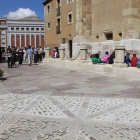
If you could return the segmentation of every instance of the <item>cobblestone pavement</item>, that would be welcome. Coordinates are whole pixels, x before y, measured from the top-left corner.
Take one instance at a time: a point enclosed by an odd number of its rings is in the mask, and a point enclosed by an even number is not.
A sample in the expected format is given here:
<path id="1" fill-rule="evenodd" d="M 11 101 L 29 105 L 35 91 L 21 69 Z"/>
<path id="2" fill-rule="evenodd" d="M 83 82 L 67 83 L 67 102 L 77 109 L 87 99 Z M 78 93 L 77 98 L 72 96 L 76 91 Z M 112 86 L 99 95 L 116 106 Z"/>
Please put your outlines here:
<path id="1" fill-rule="evenodd" d="M 69 68 L 56 65 L 52 65 L 45 63 L 41 63 L 38 65 L 28 66 L 25 64 L 21 66 L 16 66 L 12 69 L 8 69 L 6 64 L 0 64 L 0 68 L 5 71 L 5 80 L 0 83 L 0 140 L 140 140 L 140 79 L 129 78 L 120 76 L 116 76 L 111 74 L 95 72 L 91 70 L 87 71 L 76 68 Z"/>

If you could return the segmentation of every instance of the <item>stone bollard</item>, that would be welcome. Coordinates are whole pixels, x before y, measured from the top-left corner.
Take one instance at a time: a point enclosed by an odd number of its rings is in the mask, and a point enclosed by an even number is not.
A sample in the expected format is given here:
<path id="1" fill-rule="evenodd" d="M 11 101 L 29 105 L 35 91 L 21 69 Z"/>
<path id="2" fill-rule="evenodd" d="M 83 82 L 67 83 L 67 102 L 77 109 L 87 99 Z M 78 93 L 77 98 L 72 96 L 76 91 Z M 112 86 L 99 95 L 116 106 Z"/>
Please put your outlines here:
<path id="1" fill-rule="evenodd" d="M 60 59 L 64 59 L 65 57 L 65 47 L 61 46 L 59 49 Z"/>
<path id="2" fill-rule="evenodd" d="M 50 48 L 48 47 L 49 48 L 45 48 L 45 56 L 46 58 L 50 58 Z"/>
<path id="3" fill-rule="evenodd" d="M 127 64 L 124 63 L 125 55 L 125 46 L 116 46 L 115 49 L 115 63 L 113 65 L 114 68 L 127 68 Z"/>
<path id="4" fill-rule="evenodd" d="M 80 49 L 80 60 L 87 60 L 87 47 L 86 46 L 82 46 Z"/>

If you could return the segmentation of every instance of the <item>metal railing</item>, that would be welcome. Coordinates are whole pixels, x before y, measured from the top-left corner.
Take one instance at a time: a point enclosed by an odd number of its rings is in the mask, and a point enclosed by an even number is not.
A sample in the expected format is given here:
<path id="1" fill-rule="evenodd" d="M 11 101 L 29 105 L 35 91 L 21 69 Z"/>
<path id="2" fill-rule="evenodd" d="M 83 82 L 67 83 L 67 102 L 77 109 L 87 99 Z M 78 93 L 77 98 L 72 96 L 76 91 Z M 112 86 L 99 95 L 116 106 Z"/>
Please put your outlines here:
<path id="1" fill-rule="evenodd" d="M 56 26 L 56 33 L 59 34 L 61 33 L 60 25 Z"/>
<path id="2" fill-rule="evenodd" d="M 57 16 L 61 15 L 61 7 L 58 7 L 56 10 L 56 14 Z"/>

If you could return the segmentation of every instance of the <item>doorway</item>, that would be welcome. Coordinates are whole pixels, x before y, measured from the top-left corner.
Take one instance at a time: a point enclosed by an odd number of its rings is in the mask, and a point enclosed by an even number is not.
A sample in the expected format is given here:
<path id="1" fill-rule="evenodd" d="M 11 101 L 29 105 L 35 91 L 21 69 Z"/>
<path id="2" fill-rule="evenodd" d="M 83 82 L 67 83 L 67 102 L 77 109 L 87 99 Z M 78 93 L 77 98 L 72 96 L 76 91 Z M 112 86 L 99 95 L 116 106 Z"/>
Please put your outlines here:
<path id="1" fill-rule="evenodd" d="M 72 58 L 72 40 L 69 40 L 69 46 L 70 54 L 70 58 Z"/>

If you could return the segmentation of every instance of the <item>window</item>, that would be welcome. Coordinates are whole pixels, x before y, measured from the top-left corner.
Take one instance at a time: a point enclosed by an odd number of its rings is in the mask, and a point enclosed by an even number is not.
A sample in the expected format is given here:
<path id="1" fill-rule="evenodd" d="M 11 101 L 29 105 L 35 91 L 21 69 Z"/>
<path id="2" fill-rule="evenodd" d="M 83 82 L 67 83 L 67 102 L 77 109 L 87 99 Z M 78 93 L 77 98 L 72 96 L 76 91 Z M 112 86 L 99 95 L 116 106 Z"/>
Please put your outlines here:
<path id="1" fill-rule="evenodd" d="M 31 31 L 34 31 L 34 28 L 31 28 Z"/>
<path id="2" fill-rule="evenodd" d="M 60 7 L 60 0 L 57 0 L 58 7 Z"/>
<path id="3" fill-rule="evenodd" d="M 57 6 L 56 11 L 56 15 L 59 16 L 61 15 L 61 9 L 60 4 L 60 0 L 57 0 Z"/>
<path id="4" fill-rule="evenodd" d="M 69 17 L 69 23 L 73 22 L 72 21 L 72 14 L 70 14 Z"/>
<path id="5" fill-rule="evenodd" d="M 44 28 L 41 28 L 41 31 L 44 31 Z"/>
<path id="6" fill-rule="evenodd" d="M 1 25 L 5 25 L 5 22 L 1 22 Z"/>
<path id="7" fill-rule="evenodd" d="M 26 28 L 27 31 L 29 31 L 29 28 Z"/>
<path id="8" fill-rule="evenodd" d="M 50 23 L 48 23 L 48 29 L 50 29 Z"/>
<path id="9" fill-rule="evenodd" d="M 69 12 L 68 15 L 67 19 L 68 23 L 69 24 L 73 23 L 73 17 L 72 12 Z"/>
<path id="10" fill-rule="evenodd" d="M 5 38 L 2 38 L 2 43 L 5 43 Z"/>
<path id="11" fill-rule="evenodd" d="M 24 28 L 21 28 L 22 31 L 24 31 Z"/>
<path id="12" fill-rule="evenodd" d="M 105 32 L 104 34 L 105 36 L 105 40 L 113 40 L 113 31 L 108 31 L 110 32 Z"/>
<path id="13" fill-rule="evenodd" d="M 119 37 L 123 38 L 122 37 L 122 33 L 119 33 Z"/>
<path id="14" fill-rule="evenodd" d="M 48 5 L 47 8 L 47 12 L 49 15 L 50 11 L 50 5 Z"/>
<path id="15" fill-rule="evenodd" d="M 61 19 L 59 18 L 58 17 L 57 22 L 56 33 L 59 34 L 61 33 L 60 25 L 61 23 Z"/>
<path id="16" fill-rule="evenodd" d="M 12 32 L 14 29 L 15 28 L 11 28 Z"/>
<path id="17" fill-rule="evenodd" d="M 4 35 L 5 35 L 5 30 L 1 30 L 1 34 Z"/>
<path id="18" fill-rule="evenodd" d="M 36 31 L 39 31 L 39 28 L 36 28 Z"/>
<path id="19" fill-rule="evenodd" d="M 99 36 L 97 34 L 96 39 L 99 39 Z"/>
<path id="20" fill-rule="evenodd" d="M 20 28 L 16 28 L 17 32 L 19 29 Z"/>

